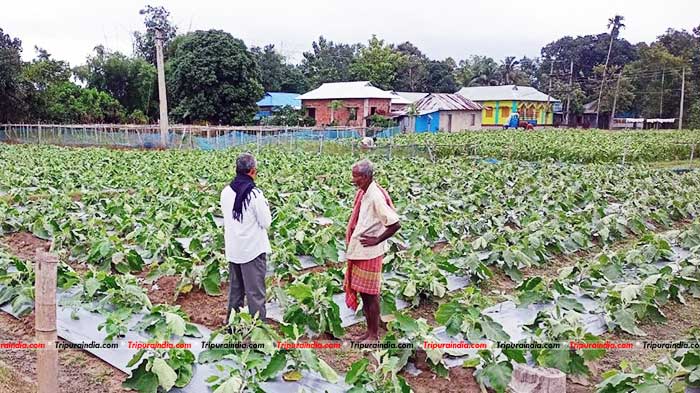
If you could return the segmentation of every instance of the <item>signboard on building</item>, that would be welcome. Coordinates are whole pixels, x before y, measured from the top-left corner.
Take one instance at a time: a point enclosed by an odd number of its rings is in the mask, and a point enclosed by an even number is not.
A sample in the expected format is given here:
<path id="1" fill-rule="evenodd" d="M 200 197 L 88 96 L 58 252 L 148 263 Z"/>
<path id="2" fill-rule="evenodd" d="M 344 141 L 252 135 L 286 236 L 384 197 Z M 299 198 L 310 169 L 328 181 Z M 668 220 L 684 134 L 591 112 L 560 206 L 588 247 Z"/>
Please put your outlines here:
<path id="1" fill-rule="evenodd" d="M 553 102 L 553 112 L 556 113 L 562 113 L 563 111 L 563 106 L 561 102 Z"/>

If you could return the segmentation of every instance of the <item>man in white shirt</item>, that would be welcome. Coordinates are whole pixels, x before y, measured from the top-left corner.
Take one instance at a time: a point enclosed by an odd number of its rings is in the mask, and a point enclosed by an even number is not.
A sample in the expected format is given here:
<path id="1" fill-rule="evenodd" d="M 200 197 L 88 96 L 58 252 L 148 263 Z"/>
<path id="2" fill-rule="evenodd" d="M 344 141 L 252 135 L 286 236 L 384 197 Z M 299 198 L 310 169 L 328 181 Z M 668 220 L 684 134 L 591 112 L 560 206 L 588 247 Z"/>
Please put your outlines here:
<path id="1" fill-rule="evenodd" d="M 352 167 L 352 181 L 358 189 L 354 199 L 353 208 L 348 224 L 346 235 L 346 256 L 348 264 L 344 282 L 344 288 L 346 292 L 346 305 L 354 311 L 358 306 L 358 292 L 362 300 L 363 310 L 367 323 L 367 332 L 357 339 L 364 341 L 377 341 L 380 317 L 380 299 L 383 257 L 388 250 L 387 239 L 395 234 L 400 228 L 399 218 L 389 194 L 373 180 L 373 164 L 367 160 L 361 160 Z"/>
<path id="2" fill-rule="evenodd" d="M 236 178 L 221 192 L 220 203 L 224 219 L 225 256 L 229 263 L 229 276 L 230 284 L 226 324 L 232 309 L 238 312 L 243 305 L 244 296 L 247 300 L 249 312 L 264 321 L 266 316 L 265 303 L 265 279 L 267 254 L 271 252 L 267 231 L 270 226 L 272 218 L 268 203 L 260 189 L 256 188 L 254 181 L 257 175 L 256 161 L 252 154 L 243 153 L 236 160 Z"/>

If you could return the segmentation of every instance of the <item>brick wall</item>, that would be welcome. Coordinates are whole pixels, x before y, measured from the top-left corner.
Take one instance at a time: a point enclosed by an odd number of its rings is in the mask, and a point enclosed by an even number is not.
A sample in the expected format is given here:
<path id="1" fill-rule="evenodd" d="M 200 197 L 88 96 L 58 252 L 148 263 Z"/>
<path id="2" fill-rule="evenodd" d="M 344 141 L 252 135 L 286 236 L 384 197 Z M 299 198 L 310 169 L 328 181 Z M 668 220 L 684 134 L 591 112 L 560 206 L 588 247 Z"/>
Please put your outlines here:
<path id="1" fill-rule="evenodd" d="M 365 99 L 348 99 L 338 100 L 343 102 L 343 107 L 334 111 L 334 119 L 337 125 L 342 126 L 357 126 L 361 127 L 366 125 L 365 118 L 371 115 L 371 108 L 375 106 L 377 114 L 384 115 L 388 115 L 390 111 L 390 99 L 376 99 L 372 98 L 367 100 L 366 113 L 365 115 Z M 301 105 L 305 108 L 314 108 L 315 112 L 316 126 L 324 126 L 331 123 L 331 114 L 330 103 L 335 100 L 327 99 L 322 100 L 303 100 Z M 350 120 L 351 108 L 356 108 L 356 120 Z"/>

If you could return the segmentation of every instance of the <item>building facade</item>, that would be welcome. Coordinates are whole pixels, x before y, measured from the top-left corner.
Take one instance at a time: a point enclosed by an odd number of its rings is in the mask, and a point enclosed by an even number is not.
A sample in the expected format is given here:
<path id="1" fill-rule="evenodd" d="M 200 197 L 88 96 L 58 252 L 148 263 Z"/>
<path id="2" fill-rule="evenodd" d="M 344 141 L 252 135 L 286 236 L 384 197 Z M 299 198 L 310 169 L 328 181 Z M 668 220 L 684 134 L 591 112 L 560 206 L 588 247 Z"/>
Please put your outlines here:
<path id="1" fill-rule="evenodd" d="M 325 83 L 318 88 L 300 96 L 301 103 L 308 116 L 315 118 L 317 126 L 327 126 L 331 125 L 340 126 L 365 127 L 369 125 L 369 118 L 374 115 L 389 116 L 391 109 L 391 101 L 396 98 L 389 92 L 376 88 L 367 81 L 347 82 Z"/>
<path id="2" fill-rule="evenodd" d="M 516 112 L 520 114 L 520 120 L 529 122 L 535 126 L 552 126 L 554 122 L 554 108 L 560 101 L 531 87 L 510 85 L 503 86 L 490 86 L 466 87 L 459 90 L 458 94 L 480 104 L 483 108 L 481 119 L 482 127 L 501 127 L 508 124 L 510 115 Z"/>
<path id="3" fill-rule="evenodd" d="M 414 103 L 416 113 L 412 114 L 405 110 L 396 114 L 402 131 L 419 133 L 426 132 L 436 132 L 441 131 L 450 132 L 481 129 L 481 114 L 482 106 L 459 95 L 455 94 L 430 93 Z"/>

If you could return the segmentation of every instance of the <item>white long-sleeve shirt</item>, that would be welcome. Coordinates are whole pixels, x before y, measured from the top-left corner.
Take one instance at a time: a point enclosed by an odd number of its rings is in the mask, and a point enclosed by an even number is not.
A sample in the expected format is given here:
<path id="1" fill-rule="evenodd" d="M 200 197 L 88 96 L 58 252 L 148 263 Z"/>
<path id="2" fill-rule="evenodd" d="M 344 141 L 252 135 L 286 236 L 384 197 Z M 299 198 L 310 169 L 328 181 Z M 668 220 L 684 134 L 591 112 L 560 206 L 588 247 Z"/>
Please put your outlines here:
<path id="1" fill-rule="evenodd" d="M 241 222 L 233 219 L 233 209 L 236 193 L 231 187 L 227 186 L 221 191 L 220 204 L 224 220 L 225 255 L 228 261 L 239 264 L 250 262 L 262 253 L 272 253 L 267 232 L 272 220 L 268 203 L 261 190 L 254 188 L 250 194 L 250 203 L 243 209 Z"/>

